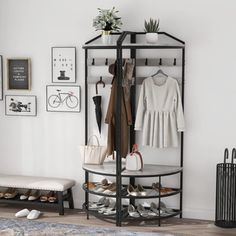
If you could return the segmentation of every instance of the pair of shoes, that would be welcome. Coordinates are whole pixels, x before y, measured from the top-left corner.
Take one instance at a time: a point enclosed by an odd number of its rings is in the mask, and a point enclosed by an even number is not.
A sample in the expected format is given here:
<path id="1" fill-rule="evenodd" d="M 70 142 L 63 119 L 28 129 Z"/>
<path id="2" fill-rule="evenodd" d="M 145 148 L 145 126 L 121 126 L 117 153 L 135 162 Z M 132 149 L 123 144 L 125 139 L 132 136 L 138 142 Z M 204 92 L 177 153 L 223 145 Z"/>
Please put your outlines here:
<path id="1" fill-rule="evenodd" d="M 150 210 L 154 212 L 155 213 L 157 214 L 155 215 L 159 215 L 159 208 L 157 204 L 153 202 L 151 202 L 150 206 Z M 163 210 L 161 208 L 160 210 L 160 214 L 163 214 Z M 162 202 L 161 203 L 162 205 Z"/>
<path id="2" fill-rule="evenodd" d="M 156 191 L 158 195 L 160 192 L 161 187 L 162 188 L 161 184 L 158 182 L 154 183 L 152 183 L 152 189 Z"/>
<path id="3" fill-rule="evenodd" d="M 38 219 L 41 214 L 41 212 L 36 210 L 33 210 L 29 211 L 28 209 L 24 209 L 20 211 L 15 214 L 15 217 L 19 218 L 22 217 L 27 217 L 27 219 L 32 220 Z"/>
<path id="4" fill-rule="evenodd" d="M 174 213 L 173 209 L 167 208 L 164 202 L 161 201 L 160 204 L 160 208 L 157 203 L 152 202 L 150 206 L 150 210 L 151 210 L 157 214 L 158 216 L 159 214 L 159 207 L 160 209 L 160 214 L 163 215 L 172 214 Z"/>
<path id="5" fill-rule="evenodd" d="M 139 183 L 135 189 L 130 183 L 127 187 L 127 189 L 128 195 L 135 196 L 146 196 L 147 194 L 146 190 L 145 190 Z"/>
<path id="6" fill-rule="evenodd" d="M 89 203 L 89 209 L 93 210 L 97 210 L 103 207 L 108 207 L 110 204 L 110 200 L 108 198 L 104 197 L 101 198 L 97 201 L 99 202 L 95 202 Z"/>
<path id="7" fill-rule="evenodd" d="M 161 194 L 167 194 L 174 191 L 173 190 L 173 189 L 165 187 L 162 187 L 160 190 Z"/>
<path id="8" fill-rule="evenodd" d="M 17 192 L 15 188 L 9 188 L 3 193 L 3 197 L 6 199 L 10 199 L 15 198 L 18 193 Z"/>
<path id="9" fill-rule="evenodd" d="M 143 217 L 147 217 L 145 218 L 157 216 L 158 215 L 154 212 L 150 210 L 143 208 L 145 207 L 140 204 L 138 204 L 137 209 L 138 213 Z"/>
<path id="10" fill-rule="evenodd" d="M 35 201 L 35 200 L 39 199 L 40 195 L 40 194 L 39 190 L 31 191 L 33 190 L 28 190 L 27 192 L 21 195 L 20 196 L 20 200 L 24 200 Z"/>
<path id="11" fill-rule="evenodd" d="M 140 217 L 140 216 L 148 218 L 149 217 L 154 217 L 158 215 L 154 212 L 150 210 L 144 208 L 144 206 L 140 204 L 138 204 L 137 209 L 136 211 L 135 207 L 132 204 L 128 206 L 128 212 L 129 216 L 136 218 Z"/>
<path id="12" fill-rule="evenodd" d="M 58 198 L 57 199 L 57 194 L 53 191 L 48 192 L 47 194 L 40 196 L 40 201 L 43 202 L 48 202 L 53 203 L 57 202 Z"/>
<path id="13" fill-rule="evenodd" d="M 128 207 L 128 212 L 129 216 L 136 218 L 140 217 L 140 215 L 136 210 L 135 208 L 131 203 Z"/>
<path id="14" fill-rule="evenodd" d="M 115 195 L 116 193 L 116 183 L 112 183 L 104 185 L 99 185 L 93 190 L 99 193 L 102 193 L 110 195 Z"/>
<path id="15" fill-rule="evenodd" d="M 112 215 L 116 214 L 116 202 L 112 201 L 108 206 L 105 206 L 99 209 L 98 212 L 98 213 L 106 215 Z"/>
<path id="16" fill-rule="evenodd" d="M 85 185 L 87 189 L 91 190 L 95 188 L 96 186 L 96 184 L 92 182 L 87 182 Z"/>

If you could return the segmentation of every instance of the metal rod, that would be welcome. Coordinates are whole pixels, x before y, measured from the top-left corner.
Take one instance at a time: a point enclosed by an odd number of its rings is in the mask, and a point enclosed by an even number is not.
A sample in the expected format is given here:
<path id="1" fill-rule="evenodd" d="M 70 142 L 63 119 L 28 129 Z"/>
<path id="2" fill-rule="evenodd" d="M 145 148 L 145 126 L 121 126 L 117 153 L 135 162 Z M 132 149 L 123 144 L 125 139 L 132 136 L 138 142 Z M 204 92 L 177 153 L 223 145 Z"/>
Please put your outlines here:
<path id="1" fill-rule="evenodd" d="M 135 145 L 135 133 L 134 129 L 135 119 L 136 106 L 135 108 L 136 100 L 136 51 L 135 49 L 131 49 L 130 52 L 130 56 L 133 60 L 134 58 L 134 73 L 133 71 L 134 79 L 134 86 L 131 86 L 130 91 L 131 89 L 130 94 L 131 111 L 132 117 L 132 125 L 130 127 L 130 152 L 132 151 L 132 147 L 134 143 Z M 136 36 L 135 34 L 131 34 L 131 43 L 136 43 Z"/>
<path id="2" fill-rule="evenodd" d="M 88 137 L 88 66 L 87 62 L 88 58 L 88 51 L 89 50 L 85 49 L 85 145 L 87 145 Z"/>
<path id="3" fill-rule="evenodd" d="M 87 216 L 87 219 L 89 219 L 89 206 L 88 208 L 89 202 L 89 194 L 86 190 L 85 192 L 85 204 Z M 88 188 L 89 176 L 89 172 L 87 171 L 85 171 L 85 184 L 87 184 L 87 188 Z"/>
<path id="4" fill-rule="evenodd" d="M 183 47 L 182 52 L 182 104 L 184 110 L 184 95 L 185 77 L 185 50 Z M 180 212 L 181 210 L 180 218 L 182 218 L 183 199 L 183 170 L 180 174 L 180 189 L 182 189 L 182 190 L 180 194 Z M 181 136 L 180 153 L 180 166 L 183 167 L 183 159 L 184 141 L 184 136 L 183 132 L 181 132 Z"/>
<path id="5" fill-rule="evenodd" d="M 121 195 L 121 189 L 122 183 L 121 174 L 122 166 L 121 160 L 122 156 L 121 155 L 122 145 L 121 140 L 122 136 L 121 129 L 121 109 L 122 91 L 122 81 L 123 77 L 122 62 L 122 50 L 121 45 L 126 35 L 125 33 L 122 33 L 117 41 L 117 50 L 116 75 L 117 94 L 116 103 L 116 108 L 115 121 L 116 125 L 115 130 L 115 139 L 116 159 L 116 173 L 117 193 L 116 197 L 117 211 L 116 216 L 117 216 L 116 220 L 116 224 L 117 226 L 121 226 L 121 210 L 122 206 Z"/>

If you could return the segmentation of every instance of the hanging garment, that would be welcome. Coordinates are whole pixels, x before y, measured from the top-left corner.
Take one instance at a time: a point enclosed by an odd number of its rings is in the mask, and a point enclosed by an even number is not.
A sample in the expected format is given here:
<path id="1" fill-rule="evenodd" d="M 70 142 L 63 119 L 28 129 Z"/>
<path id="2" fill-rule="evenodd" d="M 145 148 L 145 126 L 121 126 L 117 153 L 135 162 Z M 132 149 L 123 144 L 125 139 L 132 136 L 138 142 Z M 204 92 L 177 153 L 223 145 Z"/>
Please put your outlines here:
<path id="1" fill-rule="evenodd" d="M 130 82 L 127 81 L 132 80 L 134 65 L 131 63 L 126 61 L 125 64 L 123 74 L 123 80 L 122 82 L 123 86 L 122 90 L 121 111 L 121 136 L 122 134 L 121 141 L 121 156 L 125 158 L 129 151 L 128 147 L 129 139 L 129 126 L 132 125 L 132 120 L 130 100 L 129 86 Z M 110 97 L 107 113 L 105 121 L 108 125 L 108 137 L 107 144 L 108 148 L 107 152 L 108 155 L 112 155 L 115 150 L 115 127 L 116 103 L 117 91 L 116 68 L 116 63 L 109 65 L 109 72 L 114 76 L 113 79 Z"/>
<path id="2" fill-rule="evenodd" d="M 142 138 L 142 144 L 147 146 L 159 148 L 174 147 L 178 147 L 178 132 L 184 131 L 184 119 L 180 92 L 178 82 L 174 79 L 170 77 L 165 78 L 165 81 L 159 86 L 155 80 L 155 77 L 149 77 L 143 81 L 141 88 L 138 105 L 135 124 L 135 130 L 142 130 L 143 133 Z"/>

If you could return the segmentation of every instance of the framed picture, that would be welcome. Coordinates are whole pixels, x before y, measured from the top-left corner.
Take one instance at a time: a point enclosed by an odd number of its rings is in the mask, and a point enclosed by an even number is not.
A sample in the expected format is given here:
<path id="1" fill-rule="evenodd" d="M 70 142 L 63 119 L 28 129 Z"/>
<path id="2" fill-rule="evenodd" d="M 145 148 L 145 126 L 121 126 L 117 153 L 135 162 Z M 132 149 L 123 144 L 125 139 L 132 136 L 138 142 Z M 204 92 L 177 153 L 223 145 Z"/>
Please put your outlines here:
<path id="1" fill-rule="evenodd" d="M 3 100 L 3 58 L 0 54 L 0 100 Z"/>
<path id="2" fill-rule="evenodd" d="M 76 48 L 74 47 L 52 47 L 52 52 L 51 50 L 52 56 L 52 82 L 55 83 L 75 83 L 76 81 Z"/>
<path id="3" fill-rule="evenodd" d="M 26 95 L 6 95 L 5 98 L 5 114 L 11 116 L 36 116 L 37 114 L 36 96 Z"/>
<path id="4" fill-rule="evenodd" d="M 25 90 L 30 90 L 31 82 L 31 76 L 30 59 L 28 58 L 14 58 L 12 59 L 7 59 L 7 63 L 8 85 L 8 89 Z"/>
<path id="5" fill-rule="evenodd" d="M 46 85 L 46 91 L 47 111 L 54 112 L 80 112 L 80 86 L 65 86 L 61 85 L 61 86 L 48 85 L 47 87 Z"/>

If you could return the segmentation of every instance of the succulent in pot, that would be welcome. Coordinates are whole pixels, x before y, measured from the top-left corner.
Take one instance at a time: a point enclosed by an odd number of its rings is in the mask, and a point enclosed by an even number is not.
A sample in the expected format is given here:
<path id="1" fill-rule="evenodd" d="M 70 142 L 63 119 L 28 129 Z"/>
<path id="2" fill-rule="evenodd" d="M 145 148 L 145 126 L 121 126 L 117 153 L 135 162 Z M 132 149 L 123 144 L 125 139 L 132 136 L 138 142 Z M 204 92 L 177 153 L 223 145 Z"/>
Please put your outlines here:
<path id="1" fill-rule="evenodd" d="M 146 39 L 147 43 L 156 43 L 158 40 L 158 32 L 160 28 L 159 27 L 160 22 L 158 18 L 158 20 L 150 18 L 150 20 L 148 21 L 145 20 L 144 25 L 144 30 L 146 33 Z"/>

